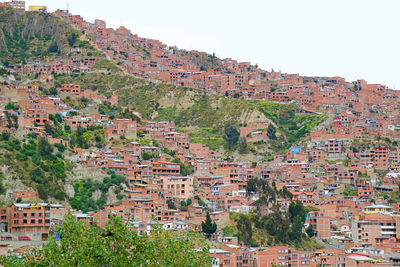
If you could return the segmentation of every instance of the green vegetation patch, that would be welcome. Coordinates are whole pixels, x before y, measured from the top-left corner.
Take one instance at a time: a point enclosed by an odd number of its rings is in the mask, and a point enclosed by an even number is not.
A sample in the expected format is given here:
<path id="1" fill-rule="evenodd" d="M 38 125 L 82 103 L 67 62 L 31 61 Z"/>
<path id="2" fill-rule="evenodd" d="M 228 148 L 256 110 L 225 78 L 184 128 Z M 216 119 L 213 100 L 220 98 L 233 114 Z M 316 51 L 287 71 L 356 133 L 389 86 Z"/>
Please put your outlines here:
<path id="1" fill-rule="evenodd" d="M 49 144 L 46 138 L 37 138 L 33 136 L 28 139 L 22 140 L 11 138 L 3 133 L 0 143 L 1 148 L 0 153 L 0 164 L 10 167 L 20 180 L 26 185 L 33 188 L 38 192 L 41 199 L 46 200 L 51 197 L 61 201 L 65 199 L 64 184 L 67 172 L 72 169 L 72 164 L 67 160 L 63 156 L 59 149 L 55 150 L 53 145 Z"/>
<path id="2" fill-rule="evenodd" d="M 73 28 L 58 17 L 48 13 L 26 12 L 22 13 L 10 8 L 0 7 L 0 57 L 3 63 L 6 67 L 10 64 L 23 63 L 34 60 L 49 61 L 60 55 L 66 55 L 70 52 L 71 48 L 91 48 L 88 42 L 80 40 L 81 32 Z M 36 27 L 36 25 L 42 25 L 42 27 Z"/>
<path id="3" fill-rule="evenodd" d="M 75 193 L 74 196 L 69 199 L 72 208 L 79 210 L 85 213 L 89 211 L 95 211 L 105 207 L 107 198 L 106 199 L 106 194 L 111 186 L 115 185 L 120 186 L 125 181 L 125 177 L 120 175 L 116 175 L 115 173 L 110 173 L 112 174 L 108 177 L 103 178 L 102 182 L 94 182 L 90 180 L 79 180 L 74 183 L 74 189 Z M 93 193 L 97 190 L 101 190 L 101 196 L 96 200 L 93 199 Z M 117 198 L 122 200 L 121 190 L 117 191 Z"/>

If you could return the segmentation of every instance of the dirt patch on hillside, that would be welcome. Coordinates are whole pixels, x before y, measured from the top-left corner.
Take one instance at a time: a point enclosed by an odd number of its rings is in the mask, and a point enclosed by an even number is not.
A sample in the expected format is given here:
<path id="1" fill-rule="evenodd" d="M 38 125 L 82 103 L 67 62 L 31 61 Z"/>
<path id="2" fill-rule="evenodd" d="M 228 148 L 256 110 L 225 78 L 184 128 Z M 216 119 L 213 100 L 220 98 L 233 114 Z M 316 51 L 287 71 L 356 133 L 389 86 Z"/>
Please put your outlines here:
<path id="1" fill-rule="evenodd" d="M 263 122 L 268 121 L 266 122 L 271 122 L 271 120 L 267 118 L 264 114 L 256 109 L 250 109 L 247 111 L 242 113 L 239 119 L 239 120 L 242 124 L 246 124 L 249 126 L 255 125 L 258 122 Z"/>
<path id="2" fill-rule="evenodd" d="M 4 178 L 2 182 L 4 187 L 6 191 L 6 193 L 2 195 L 0 195 L 0 201 L 2 202 L 6 202 L 10 201 L 9 194 L 14 192 L 23 191 L 34 191 L 33 188 L 27 186 L 22 183 L 22 182 L 13 171 L 10 167 L 6 166 L 1 166 L 1 170 L 4 175 Z"/>
<path id="3" fill-rule="evenodd" d="M 173 91 L 170 92 L 164 96 L 159 99 L 158 102 L 161 108 L 167 108 L 175 106 L 177 110 L 177 111 L 184 110 L 192 106 L 194 103 L 193 98 L 194 100 L 195 93 L 189 90 L 187 91 L 186 91 L 184 95 L 178 94 L 177 94 Z"/>
<path id="4" fill-rule="evenodd" d="M 66 180 L 64 188 L 67 195 L 70 197 L 74 196 L 75 190 L 74 192 L 73 184 L 75 181 L 80 179 L 85 180 L 92 179 L 90 180 L 95 181 L 102 182 L 103 178 L 107 176 L 109 176 L 108 175 L 106 171 L 98 167 L 91 167 L 78 165 L 73 168 L 72 172 L 67 174 Z"/>

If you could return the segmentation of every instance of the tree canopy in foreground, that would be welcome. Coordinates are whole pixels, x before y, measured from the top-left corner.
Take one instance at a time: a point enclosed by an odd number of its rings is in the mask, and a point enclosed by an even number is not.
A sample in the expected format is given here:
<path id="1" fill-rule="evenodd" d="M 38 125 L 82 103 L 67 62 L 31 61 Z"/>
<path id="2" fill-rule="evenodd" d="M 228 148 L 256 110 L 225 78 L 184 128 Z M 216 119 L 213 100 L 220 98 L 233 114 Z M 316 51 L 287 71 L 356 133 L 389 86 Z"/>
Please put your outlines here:
<path id="1" fill-rule="evenodd" d="M 121 217 L 112 216 L 104 229 L 83 221 L 79 221 L 69 213 L 64 219 L 62 224 L 56 229 L 62 239 L 57 240 L 53 237 L 41 248 L 19 256 L 13 255 L 9 257 L 1 256 L 0 264 L 4 266 L 197 266 L 211 266 L 211 260 L 205 240 L 201 234 L 193 231 L 188 231 L 182 234 L 164 230 L 158 226 L 151 234 L 138 234 L 126 226 Z"/>

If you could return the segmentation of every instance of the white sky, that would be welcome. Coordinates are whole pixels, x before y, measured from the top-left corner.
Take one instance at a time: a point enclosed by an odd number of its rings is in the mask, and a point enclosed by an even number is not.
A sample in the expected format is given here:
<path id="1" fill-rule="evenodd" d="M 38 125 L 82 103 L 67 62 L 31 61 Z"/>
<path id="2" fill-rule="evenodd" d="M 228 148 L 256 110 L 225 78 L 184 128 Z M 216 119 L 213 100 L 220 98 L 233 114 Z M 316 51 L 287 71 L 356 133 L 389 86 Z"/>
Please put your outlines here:
<path id="1" fill-rule="evenodd" d="M 111 0 L 27 0 L 25 5 L 47 5 L 51 12 L 59 8 L 65 10 L 68 2 L 71 13 L 80 15 L 91 22 L 96 18 L 105 20 L 108 27 L 116 28 L 123 25 L 140 36 L 159 40 L 168 45 L 174 45 L 184 49 L 192 49 L 216 54 L 220 58 L 230 57 L 242 61 L 249 61 L 267 70 L 271 69 L 311 76 L 341 76 L 350 81 L 363 77 L 370 83 L 381 83 L 400 90 L 400 0 L 199 0 Z"/>

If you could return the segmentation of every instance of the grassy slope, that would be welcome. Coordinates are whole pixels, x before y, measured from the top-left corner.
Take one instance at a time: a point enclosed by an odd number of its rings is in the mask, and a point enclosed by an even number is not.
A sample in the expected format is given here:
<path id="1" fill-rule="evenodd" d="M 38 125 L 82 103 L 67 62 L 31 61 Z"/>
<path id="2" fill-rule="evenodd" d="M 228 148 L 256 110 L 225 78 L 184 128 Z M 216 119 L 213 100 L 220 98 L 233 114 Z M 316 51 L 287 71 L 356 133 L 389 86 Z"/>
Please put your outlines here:
<path id="1" fill-rule="evenodd" d="M 143 114 L 144 118 L 151 119 L 175 121 L 177 127 L 188 132 L 193 142 L 199 142 L 205 144 L 213 149 L 217 149 L 224 144 L 223 135 L 225 126 L 231 124 L 238 128 L 246 123 L 245 114 L 258 113 L 273 121 L 281 134 L 279 139 L 268 143 L 274 151 L 282 152 L 297 142 L 319 123 L 323 120 L 323 116 L 308 114 L 297 114 L 293 111 L 299 106 L 277 104 L 266 101 L 250 101 L 239 99 L 230 99 L 210 94 L 200 90 L 166 84 L 149 84 L 147 81 L 130 76 L 106 70 L 82 75 L 64 75 L 56 78 L 57 82 L 80 82 L 83 88 L 97 90 L 105 95 L 118 94 L 120 98 L 120 105 L 130 105 Z M 262 121 L 263 116 L 259 116 Z"/>

